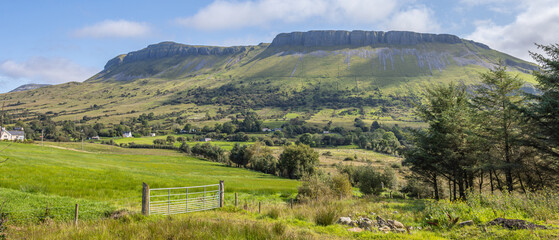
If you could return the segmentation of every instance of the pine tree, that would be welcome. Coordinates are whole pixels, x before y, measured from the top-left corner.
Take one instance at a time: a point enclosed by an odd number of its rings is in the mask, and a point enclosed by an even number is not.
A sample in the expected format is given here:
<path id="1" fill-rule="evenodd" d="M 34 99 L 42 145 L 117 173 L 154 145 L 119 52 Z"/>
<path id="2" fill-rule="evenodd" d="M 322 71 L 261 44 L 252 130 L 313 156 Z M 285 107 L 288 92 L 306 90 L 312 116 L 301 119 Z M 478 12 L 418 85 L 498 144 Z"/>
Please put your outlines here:
<path id="1" fill-rule="evenodd" d="M 501 62 L 495 69 L 481 75 L 482 83 L 475 88 L 475 95 L 472 100 L 477 112 L 477 119 L 480 127 L 478 133 L 485 141 L 489 147 L 489 152 L 490 160 L 493 170 L 499 170 L 503 172 L 505 176 L 505 184 L 509 192 L 514 191 L 513 176 L 513 172 L 521 168 L 521 162 L 524 155 L 522 145 L 523 139 L 523 128 L 526 123 L 517 107 L 522 107 L 526 100 L 521 90 L 523 83 L 519 78 L 510 75 L 506 70 L 506 66 Z"/>
<path id="2" fill-rule="evenodd" d="M 527 114 L 537 125 L 539 129 L 537 133 L 537 138 L 541 140 L 540 148 L 546 152 L 559 157 L 559 152 L 556 150 L 559 145 L 559 44 L 549 45 L 550 46 L 538 45 L 549 57 L 536 53 L 531 53 L 532 57 L 540 64 L 540 70 L 533 72 L 538 82 L 537 88 L 540 94 L 527 94 L 533 103 L 524 109 Z"/>

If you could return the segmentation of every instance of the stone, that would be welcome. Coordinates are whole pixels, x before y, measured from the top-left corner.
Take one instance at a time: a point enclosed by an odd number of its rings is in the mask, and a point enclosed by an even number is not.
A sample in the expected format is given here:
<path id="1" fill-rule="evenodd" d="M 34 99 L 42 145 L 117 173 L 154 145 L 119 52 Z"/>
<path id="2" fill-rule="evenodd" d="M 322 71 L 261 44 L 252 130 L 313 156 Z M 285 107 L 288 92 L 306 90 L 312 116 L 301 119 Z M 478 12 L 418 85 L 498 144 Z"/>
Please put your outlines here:
<path id="1" fill-rule="evenodd" d="M 391 230 L 391 228 L 387 226 L 382 226 L 384 227 L 380 227 L 379 230 L 385 233 L 389 233 Z"/>
<path id="2" fill-rule="evenodd" d="M 349 232 L 362 232 L 363 230 L 364 229 L 357 227 L 352 228 L 348 229 Z"/>
<path id="3" fill-rule="evenodd" d="M 374 223 L 371 219 L 367 218 L 360 218 L 357 222 L 358 226 L 361 228 L 370 228 Z"/>
<path id="4" fill-rule="evenodd" d="M 522 229 L 548 229 L 546 226 L 534 224 L 535 223 L 528 222 L 524 220 L 516 219 L 512 219 L 498 218 L 488 223 L 488 225 L 499 225 L 505 228 L 513 230 Z"/>
<path id="5" fill-rule="evenodd" d="M 405 227 L 401 222 L 394 220 L 393 219 L 392 224 L 394 227 L 395 228 L 401 229 L 405 229 Z"/>
<path id="6" fill-rule="evenodd" d="M 464 221 L 459 223 L 458 225 L 461 227 L 466 226 L 474 225 L 474 224 L 473 220 L 467 220 L 469 221 Z"/>
<path id="7" fill-rule="evenodd" d="M 376 217 L 376 218 L 378 226 L 381 227 L 381 228 L 385 226 L 389 226 L 386 220 L 385 220 L 379 216 Z"/>
<path id="8" fill-rule="evenodd" d="M 344 225 L 352 225 L 353 222 L 350 217 L 340 217 L 338 221 L 337 222 Z"/>

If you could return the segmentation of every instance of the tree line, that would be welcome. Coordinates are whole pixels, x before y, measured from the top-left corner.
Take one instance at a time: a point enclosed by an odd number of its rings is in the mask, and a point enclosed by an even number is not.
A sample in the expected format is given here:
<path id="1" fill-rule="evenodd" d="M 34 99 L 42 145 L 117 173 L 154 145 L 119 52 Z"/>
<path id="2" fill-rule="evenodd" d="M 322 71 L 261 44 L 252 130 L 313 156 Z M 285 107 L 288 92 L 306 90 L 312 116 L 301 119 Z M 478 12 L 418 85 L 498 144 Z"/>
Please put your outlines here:
<path id="1" fill-rule="evenodd" d="M 447 85 L 433 85 L 425 90 L 423 102 L 416 107 L 417 114 L 430 126 L 426 129 L 416 130 L 413 135 L 412 146 L 406 153 L 404 164 L 409 165 L 415 177 L 430 184 L 436 199 L 440 198 L 443 185 L 447 184 L 451 199 L 465 199 L 469 191 L 477 189 L 481 192 L 488 183 L 491 192 L 496 190 L 512 192 L 518 190 L 522 192 L 537 191 L 546 188 L 557 188 L 559 180 L 559 45 L 540 46 L 549 57 L 533 53 L 532 55 L 540 65 L 540 71 L 534 72 L 539 93 L 535 94 L 524 93 L 521 89 L 524 82 L 516 76 L 512 75 L 502 63 L 488 72 L 481 74 L 481 83 L 472 87 L 452 83 Z"/>

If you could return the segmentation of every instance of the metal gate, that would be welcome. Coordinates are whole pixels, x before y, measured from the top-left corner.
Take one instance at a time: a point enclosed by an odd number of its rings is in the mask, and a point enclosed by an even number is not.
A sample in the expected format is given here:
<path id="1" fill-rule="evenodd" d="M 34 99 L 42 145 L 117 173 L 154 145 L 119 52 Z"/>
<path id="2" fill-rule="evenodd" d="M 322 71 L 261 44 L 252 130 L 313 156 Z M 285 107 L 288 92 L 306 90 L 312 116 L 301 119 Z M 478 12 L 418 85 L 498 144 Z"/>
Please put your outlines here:
<path id="1" fill-rule="evenodd" d="M 161 188 L 147 189 L 147 214 L 168 215 L 192 212 L 208 210 L 222 207 L 223 190 L 223 181 L 218 184 L 187 187 Z"/>

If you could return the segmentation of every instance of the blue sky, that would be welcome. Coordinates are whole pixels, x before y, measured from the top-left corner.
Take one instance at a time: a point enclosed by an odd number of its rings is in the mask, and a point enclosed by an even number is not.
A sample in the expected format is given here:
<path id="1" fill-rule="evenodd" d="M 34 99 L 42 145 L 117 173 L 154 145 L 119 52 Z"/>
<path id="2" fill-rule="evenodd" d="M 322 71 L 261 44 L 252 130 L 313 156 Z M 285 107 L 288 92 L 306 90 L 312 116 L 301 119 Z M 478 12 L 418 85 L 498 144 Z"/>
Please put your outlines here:
<path id="1" fill-rule="evenodd" d="M 559 43 L 559 0 L 459 0 L 455 1 L 441 0 L 436 1 L 416 0 L 213 0 L 204 1 L 174 0 L 148 1 L 138 0 L 103 1 L 56 1 L 52 0 L 36 1 L 18 1 L 0 0 L 0 92 L 7 92 L 22 84 L 33 83 L 57 84 L 70 81 L 83 81 L 102 69 L 107 61 L 119 54 L 141 49 L 150 44 L 166 41 L 197 45 L 253 45 L 262 42 L 271 42 L 275 35 L 282 32 L 317 30 L 403 30 L 434 33 L 447 33 L 484 43 L 496 49 L 530 61 L 528 51 L 535 51 L 534 43 Z"/>

